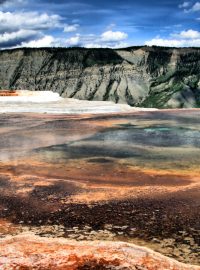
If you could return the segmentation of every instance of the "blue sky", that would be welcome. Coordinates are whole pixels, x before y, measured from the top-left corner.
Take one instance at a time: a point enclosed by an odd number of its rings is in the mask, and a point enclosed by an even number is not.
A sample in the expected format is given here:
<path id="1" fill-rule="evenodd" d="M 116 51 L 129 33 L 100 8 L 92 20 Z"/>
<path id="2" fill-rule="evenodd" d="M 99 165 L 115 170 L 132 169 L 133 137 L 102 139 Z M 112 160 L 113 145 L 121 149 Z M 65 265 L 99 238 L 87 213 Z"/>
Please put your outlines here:
<path id="1" fill-rule="evenodd" d="M 72 1 L 62 0 L 0 0 L 0 48 L 29 47 L 46 47 L 51 46 L 70 47 L 74 46 L 93 47 L 110 47 L 114 48 L 141 45 L 149 45 L 172 46 L 180 47 L 187 46 L 200 46 L 200 2 L 194 1 L 164 0 L 105 0 L 77 0 Z"/>

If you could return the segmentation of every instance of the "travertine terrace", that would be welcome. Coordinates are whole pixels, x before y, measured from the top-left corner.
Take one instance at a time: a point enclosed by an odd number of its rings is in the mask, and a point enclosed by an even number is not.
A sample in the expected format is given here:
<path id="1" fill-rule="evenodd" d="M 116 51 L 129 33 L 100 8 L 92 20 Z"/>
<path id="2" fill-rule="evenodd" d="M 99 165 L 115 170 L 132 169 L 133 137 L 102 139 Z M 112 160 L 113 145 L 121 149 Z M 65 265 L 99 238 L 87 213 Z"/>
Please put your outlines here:
<path id="1" fill-rule="evenodd" d="M 146 248 L 120 242 L 104 242 L 100 241 L 86 242 L 78 242 L 61 239 L 53 239 L 41 238 L 28 235 L 24 235 L 4 240 L 1 244 L 1 253 L 0 266 L 2 270 L 29 269 L 37 269 L 41 270 L 45 269 L 66 270 L 84 270 L 88 269 L 101 270 L 113 270 L 117 269 L 130 270 L 136 270 L 140 269 L 145 270 L 199 270 L 199 267 L 189 266 L 179 263 L 172 259 L 167 258 Z"/>
<path id="2" fill-rule="evenodd" d="M 114 102 L 90 101 L 82 101 L 75 99 L 67 98 L 63 98 L 58 95 L 60 94 L 50 91 L 30 91 L 26 90 L 12 91 L 7 90 L 3 91 L 0 90 L 0 113 L 37 113 L 62 114 L 85 114 L 90 113 L 94 114 L 105 113 L 114 113 L 131 112 L 143 110 L 142 108 L 133 108 L 128 105 L 124 104 L 114 104 Z M 144 109 L 147 110 L 156 110 L 154 109 Z"/>

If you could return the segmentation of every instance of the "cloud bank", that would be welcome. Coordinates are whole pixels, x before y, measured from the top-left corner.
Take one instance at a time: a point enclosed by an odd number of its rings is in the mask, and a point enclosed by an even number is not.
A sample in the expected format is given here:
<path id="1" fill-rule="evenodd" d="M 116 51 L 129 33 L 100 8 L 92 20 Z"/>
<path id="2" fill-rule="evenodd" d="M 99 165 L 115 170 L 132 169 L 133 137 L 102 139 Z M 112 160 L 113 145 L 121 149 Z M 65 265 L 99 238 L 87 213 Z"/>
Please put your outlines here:
<path id="1" fill-rule="evenodd" d="M 182 31 L 179 33 L 173 34 L 172 33 L 170 37 L 165 39 L 158 37 L 148 41 L 146 41 L 145 45 L 151 46 L 155 45 L 159 46 L 176 47 L 199 47 L 200 45 L 200 32 L 190 29 L 186 31 Z"/>
<path id="2" fill-rule="evenodd" d="M 97 0 L 80 0 L 76 1 L 51 0 L 51 3 L 47 0 L 0 0 L 0 49 L 20 47 L 67 47 L 78 46 L 90 48 L 91 47 L 99 48 L 103 47 L 116 48 L 138 45 L 144 45 L 174 46 L 178 47 L 189 46 L 200 46 L 200 35 L 199 31 L 200 11 L 200 2 L 175 0 L 171 1 L 165 0 L 162 1 L 158 0 L 138 0 L 134 1 L 128 0 L 122 3 L 116 3 L 116 0 L 101 0 L 101 3 Z M 167 17 L 167 20 L 162 19 Z"/>

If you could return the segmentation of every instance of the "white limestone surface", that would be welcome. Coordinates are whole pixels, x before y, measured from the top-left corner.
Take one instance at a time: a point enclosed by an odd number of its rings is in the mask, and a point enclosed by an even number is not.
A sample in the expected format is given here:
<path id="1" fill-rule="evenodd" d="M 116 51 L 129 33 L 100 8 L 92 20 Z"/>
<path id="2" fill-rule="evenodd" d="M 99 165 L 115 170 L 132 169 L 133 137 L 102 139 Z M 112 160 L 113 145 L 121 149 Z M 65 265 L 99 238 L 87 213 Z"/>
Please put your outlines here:
<path id="1" fill-rule="evenodd" d="M 58 93 L 55 93 L 51 91 L 34 91 L 22 90 L 18 90 L 20 91 L 16 91 L 17 95 L 18 96 L 0 96 L 0 102 L 11 103 L 28 103 L 26 102 L 33 103 L 42 103 L 58 101 L 62 99 L 59 95 Z"/>
<path id="2" fill-rule="evenodd" d="M 151 109 L 134 108 L 126 104 L 116 104 L 112 102 L 108 101 L 92 101 L 80 100 L 68 98 L 64 98 L 60 97 L 58 93 L 56 93 L 49 91 L 36 91 L 20 90 L 15 92 L 17 92 L 18 96 L 0 96 L 0 113 L 39 113 L 62 114 L 81 114 L 85 113 L 88 114 L 111 113 L 130 112 L 146 110 L 153 110 Z"/>

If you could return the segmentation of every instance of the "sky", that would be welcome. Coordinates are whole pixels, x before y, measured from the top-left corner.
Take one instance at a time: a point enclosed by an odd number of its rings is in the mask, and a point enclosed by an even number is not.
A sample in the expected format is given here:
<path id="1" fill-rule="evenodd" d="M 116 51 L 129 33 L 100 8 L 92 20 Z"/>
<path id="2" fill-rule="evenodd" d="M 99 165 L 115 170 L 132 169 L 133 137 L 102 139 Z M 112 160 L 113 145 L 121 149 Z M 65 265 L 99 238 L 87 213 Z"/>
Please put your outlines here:
<path id="1" fill-rule="evenodd" d="M 104 47 L 117 48 L 141 45 L 149 45 L 183 47 L 195 46 L 200 47 L 200 2 L 194 1 L 166 0 L 68 0 L 0 0 L 0 49 L 24 47 L 77 47 L 97 48 Z"/>

